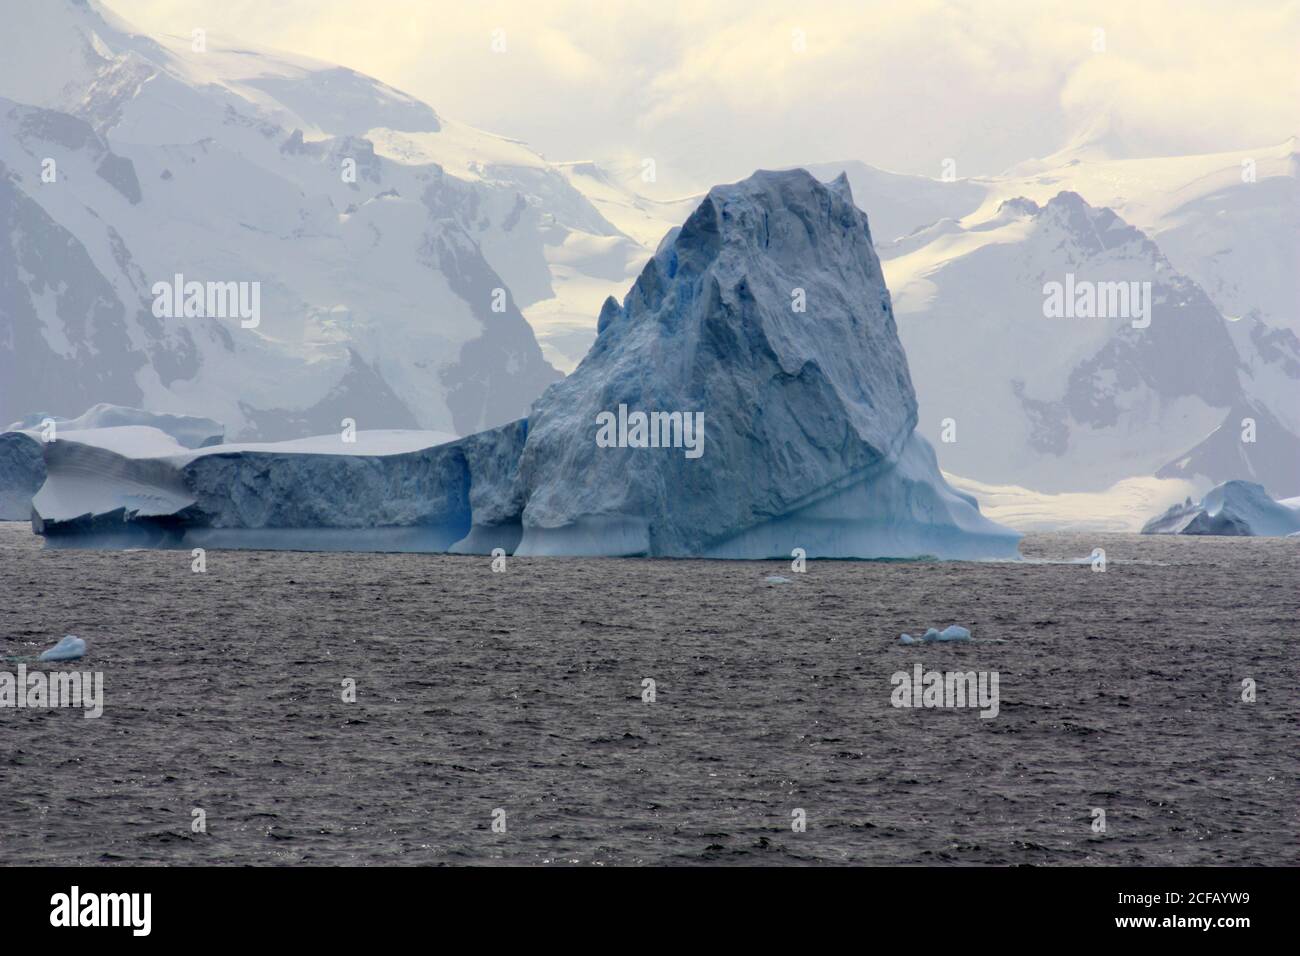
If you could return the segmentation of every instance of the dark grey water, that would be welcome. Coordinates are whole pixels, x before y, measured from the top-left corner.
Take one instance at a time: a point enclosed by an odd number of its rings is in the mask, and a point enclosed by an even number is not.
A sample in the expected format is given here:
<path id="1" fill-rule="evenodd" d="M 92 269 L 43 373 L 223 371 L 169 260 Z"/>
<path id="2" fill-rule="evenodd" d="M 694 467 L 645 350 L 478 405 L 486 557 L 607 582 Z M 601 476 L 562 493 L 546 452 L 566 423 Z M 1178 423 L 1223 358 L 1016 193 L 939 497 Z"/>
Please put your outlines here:
<path id="1" fill-rule="evenodd" d="M 0 710 L 0 863 L 350 863 L 666 863 L 1248 864 L 1297 862 L 1299 544 L 1294 541 L 1053 534 L 1029 536 L 1021 549 L 1031 558 L 1068 562 L 1105 547 L 1108 571 L 1070 563 L 812 563 L 799 575 L 785 563 L 515 559 L 499 574 L 485 557 L 208 551 L 206 574 L 192 573 L 189 552 L 43 551 L 24 525 L 0 525 L 0 655 L 33 655 L 68 632 L 87 638 L 90 652 L 76 667 L 104 672 L 104 716 L 86 720 L 78 710 Z M 1000 712 L 990 720 L 971 709 L 894 709 L 890 675 L 919 661 L 926 669 L 999 672 Z M 957 622 L 993 644 L 901 647 L 897 635 Z M 206 811 L 207 833 L 191 833 L 193 809 Z M 1242 679 L 1256 680 L 1257 701 L 1241 701 Z M 656 680 L 656 702 L 642 701 L 642 678 Z M 1093 833 L 1093 808 L 1106 810 L 1106 833 Z M 342 701 L 343 680 L 356 680 L 356 703 Z M 793 810 L 806 811 L 807 832 L 792 831 Z M 506 833 L 491 829 L 495 809 L 505 810 Z"/>

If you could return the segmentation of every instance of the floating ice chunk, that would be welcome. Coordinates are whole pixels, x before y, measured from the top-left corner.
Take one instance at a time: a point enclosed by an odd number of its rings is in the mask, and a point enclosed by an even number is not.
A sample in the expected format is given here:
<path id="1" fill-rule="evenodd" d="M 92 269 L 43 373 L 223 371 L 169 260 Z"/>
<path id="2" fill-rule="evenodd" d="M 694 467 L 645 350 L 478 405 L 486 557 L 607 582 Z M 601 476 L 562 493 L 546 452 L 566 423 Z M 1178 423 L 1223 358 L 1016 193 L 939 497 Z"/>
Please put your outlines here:
<path id="1" fill-rule="evenodd" d="M 54 646 L 41 653 L 39 657 L 39 661 L 67 661 L 81 659 L 86 654 L 86 644 L 84 640 L 72 635 L 67 635 Z"/>
<path id="2" fill-rule="evenodd" d="M 791 583 L 791 579 L 778 575 L 770 575 L 765 578 L 766 583 L 773 584 Z"/>
<path id="3" fill-rule="evenodd" d="M 910 645 L 918 643 L 918 641 L 909 634 L 903 633 L 900 637 L 899 644 Z"/>
<path id="4" fill-rule="evenodd" d="M 971 632 L 966 628 L 956 625 L 951 625 L 941 632 L 935 628 L 928 628 L 921 640 L 926 643 L 941 642 L 965 642 L 971 640 Z M 902 643 L 910 643 L 913 641 L 905 641 Z"/>
<path id="5" fill-rule="evenodd" d="M 1222 535 L 1229 536 L 1288 536 L 1300 529 L 1300 515 L 1290 504 L 1291 499 L 1273 500 L 1261 484 L 1232 479 L 1210 490 L 1198 505 L 1189 498 L 1182 504 L 1175 504 L 1162 514 L 1148 521 L 1141 530 L 1143 534 Z"/>

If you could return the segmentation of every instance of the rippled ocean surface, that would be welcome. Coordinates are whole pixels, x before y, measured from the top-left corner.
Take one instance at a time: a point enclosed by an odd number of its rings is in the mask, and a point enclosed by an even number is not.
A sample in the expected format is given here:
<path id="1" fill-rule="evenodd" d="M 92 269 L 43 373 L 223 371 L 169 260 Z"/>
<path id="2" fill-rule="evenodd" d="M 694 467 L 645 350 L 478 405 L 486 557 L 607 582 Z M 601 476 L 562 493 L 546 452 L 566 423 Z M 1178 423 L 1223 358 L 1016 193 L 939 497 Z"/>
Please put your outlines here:
<path id="1" fill-rule="evenodd" d="M 206 573 L 192 573 L 189 551 L 45 551 L 25 524 L 0 524 L 0 654 L 8 671 L 70 632 L 87 639 L 88 657 L 70 667 L 104 673 L 104 713 L 0 708 L 0 864 L 1296 864 L 1300 704 L 1300 543 L 1294 540 L 1036 534 L 1023 540 L 1024 563 L 810 562 L 802 575 L 785 563 L 511 558 L 498 574 L 488 558 L 393 554 L 208 551 Z M 923 669 L 998 672 L 1000 711 L 893 708 L 891 674 Z M 899 646 L 899 635 L 957 623 L 972 629 L 977 644 Z M 1086 557 L 1104 547 L 1108 570 L 1094 573 Z M 203 810 L 207 832 L 191 832 L 196 808 Z M 1242 701 L 1244 679 L 1255 682 L 1255 702 Z M 1105 810 L 1106 832 L 1093 832 L 1096 809 Z M 644 679 L 654 680 L 654 702 L 643 700 Z"/>

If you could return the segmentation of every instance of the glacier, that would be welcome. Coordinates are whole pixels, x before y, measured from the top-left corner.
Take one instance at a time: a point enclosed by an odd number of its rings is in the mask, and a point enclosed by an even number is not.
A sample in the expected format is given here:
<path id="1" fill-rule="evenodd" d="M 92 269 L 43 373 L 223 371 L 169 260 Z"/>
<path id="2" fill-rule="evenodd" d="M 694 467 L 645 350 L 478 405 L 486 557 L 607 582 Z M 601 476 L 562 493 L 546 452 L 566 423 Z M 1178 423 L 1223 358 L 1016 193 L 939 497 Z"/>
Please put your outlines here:
<path id="1" fill-rule="evenodd" d="M 611 297 L 600 312 L 595 343 L 573 374 L 547 388 L 525 419 L 427 447 L 388 454 L 362 454 L 338 444 L 222 446 L 132 456 L 102 440 L 62 440 L 44 447 L 47 479 L 33 500 L 33 528 L 53 544 L 441 551 L 483 555 L 497 548 L 519 555 L 786 558 L 800 550 L 810 558 L 1017 558 L 1019 534 L 983 517 L 974 498 L 946 484 L 931 446 L 917 432 L 916 397 L 866 215 L 855 207 L 846 178 L 825 185 L 803 170 L 757 173 L 742 182 L 713 188 L 681 227 L 670 231 L 620 304 Z M 707 438 L 698 457 L 673 442 L 597 442 L 599 422 L 622 408 L 702 419 Z"/>
<path id="2" fill-rule="evenodd" d="M 1150 520 L 1142 529 L 1142 534 L 1166 534 L 1281 537 L 1300 532 L 1300 511 L 1270 497 L 1262 484 L 1233 479 L 1210 490 L 1199 503 L 1194 503 L 1190 497 Z"/>

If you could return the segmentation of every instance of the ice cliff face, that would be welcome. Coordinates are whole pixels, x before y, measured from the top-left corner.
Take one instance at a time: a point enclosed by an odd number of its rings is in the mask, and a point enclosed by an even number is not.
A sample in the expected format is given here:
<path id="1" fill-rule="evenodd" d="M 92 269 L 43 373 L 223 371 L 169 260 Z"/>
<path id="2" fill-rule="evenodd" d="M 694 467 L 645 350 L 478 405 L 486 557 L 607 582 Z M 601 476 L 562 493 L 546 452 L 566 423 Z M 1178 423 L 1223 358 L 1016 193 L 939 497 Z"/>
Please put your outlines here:
<path id="1" fill-rule="evenodd" d="M 303 550 L 354 550 L 447 551 L 470 532 L 473 505 L 499 488 L 522 451 L 528 428 L 522 420 L 466 438 L 412 451 L 390 454 L 358 454 L 291 451 L 296 442 L 284 443 L 284 450 L 250 450 L 232 446 L 213 446 L 186 453 L 173 444 L 166 454 L 132 454 L 112 429 L 86 432 L 42 446 L 20 433 L 0 436 L 0 440 L 22 437 L 44 454 L 45 481 L 30 503 L 34 530 L 57 544 L 108 546 L 289 548 Z"/>
<path id="2" fill-rule="evenodd" d="M 18 431 L 0 432 L 0 520 L 27 520 L 31 514 L 31 499 L 46 479 L 46 471 L 40 442 L 29 435 Z"/>
<path id="3" fill-rule="evenodd" d="M 1272 499 L 1261 484 L 1235 480 L 1223 483 L 1210 490 L 1199 504 L 1194 504 L 1190 498 L 1149 521 L 1141 531 L 1145 534 L 1221 535 L 1226 536 L 1284 536 L 1300 532 L 1300 512 Z"/>

